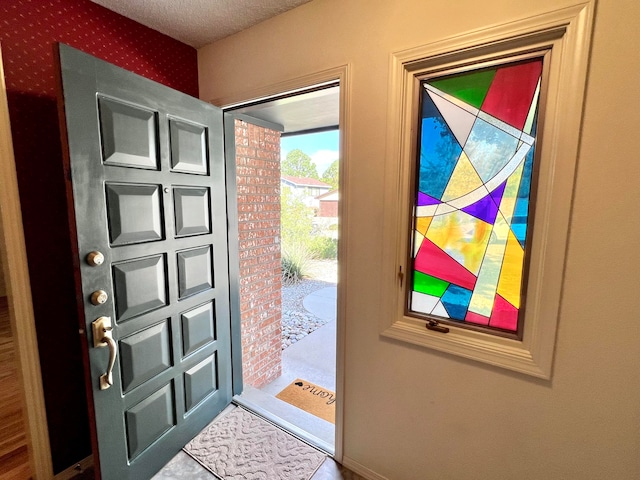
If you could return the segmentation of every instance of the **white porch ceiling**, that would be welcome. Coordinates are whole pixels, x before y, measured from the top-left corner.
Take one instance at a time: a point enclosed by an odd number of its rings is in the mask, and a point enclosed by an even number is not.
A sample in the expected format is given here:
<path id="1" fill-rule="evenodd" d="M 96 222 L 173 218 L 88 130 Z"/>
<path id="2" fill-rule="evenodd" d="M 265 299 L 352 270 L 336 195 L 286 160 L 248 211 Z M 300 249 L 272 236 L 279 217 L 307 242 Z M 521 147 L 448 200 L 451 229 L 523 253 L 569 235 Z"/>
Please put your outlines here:
<path id="1" fill-rule="evenodd" d="M 234 113 L 244 114 L 282 126 L 284 134 L 292 134 L 314 130 L 338 127 L 339 123 L 340 101 L 339 86 L 335 85 L 294 95 L 288 95 L 235 109 L 233 109 Z"/>

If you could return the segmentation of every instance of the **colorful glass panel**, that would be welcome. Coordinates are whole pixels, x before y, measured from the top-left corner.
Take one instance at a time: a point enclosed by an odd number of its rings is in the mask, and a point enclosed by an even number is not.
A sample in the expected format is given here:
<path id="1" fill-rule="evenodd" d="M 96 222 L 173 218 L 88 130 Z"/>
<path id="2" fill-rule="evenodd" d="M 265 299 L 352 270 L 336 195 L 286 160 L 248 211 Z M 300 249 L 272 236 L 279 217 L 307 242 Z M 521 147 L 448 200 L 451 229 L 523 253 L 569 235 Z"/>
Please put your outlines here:
<path id="1" fill-rule="evenodd" d="M 414 290 L 423 293 L 439 297 L 441 297 L 449 285 L 448 283 L 437 278 L 424 274 L 420 272 L 416 272 L 414 276 Z"/>
<path id="2" fill-rule="evenodd" d="M 423 81 L 418 158 L 414 212 L 413 284 L 409 302 L 409 311 L 461 323 L 480 325 L 513 333 L 517 332 L 522 302 L 526 244 L 537 125 L 538 105 L 543 64 L 542 57 Z"/>
<path id="3" fill-rule="evenodd" d="M 481 110 L 521 130 L 523 128 L 533 100 L 534 94 L 542 72 L 542 61 L 536 61 L 523 63 L 507 68 L 499 68 L 496 73 L 482 105 Z"/>
<path id="4" fill-rule="evenodd" d="M 420 163 L 420 192 L 436 199 L 440 199 L 462 151 L 461 147 L 434 103 L 429 97 L 425 96 L 423 103 L 422 128 L 422 145 Z"/>
<path id="5" fill-rule="evenodd" d="M 477 108 L 481 106 L 496 74 L 496 70 L 483 70 L 460 75 L 451 76 L 441 79 L 430 81 L 429 83 L 436 88 L 457 98 Z"/>
<path id="6" fill-rule="evenodd" d="M 451 319 L 464 319 L 466 315 L 471 297 L 471 291 L 467 289 L 451 284 L 442 297 L 442 303 Z"/>

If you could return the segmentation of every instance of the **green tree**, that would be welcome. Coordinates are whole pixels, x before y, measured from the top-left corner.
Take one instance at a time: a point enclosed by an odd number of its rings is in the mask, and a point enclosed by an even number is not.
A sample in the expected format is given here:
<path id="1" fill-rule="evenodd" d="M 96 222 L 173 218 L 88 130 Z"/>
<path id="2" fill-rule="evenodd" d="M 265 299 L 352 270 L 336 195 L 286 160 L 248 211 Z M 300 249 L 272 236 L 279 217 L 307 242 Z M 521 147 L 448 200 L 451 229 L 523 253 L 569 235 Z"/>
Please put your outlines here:
<path id="1" fill-rule="evenodd" d="M 306 206 L 300 197 L 291 192 L 291 188 L 283 187 L 281 193 L 281 239 L 283 248 L 289 248 L 293 245 L 307 242 L 312 233 L 312 226 L 313 212 L 311 208 Z"/>
<path id="2" fill-rule="evenodd" d="M 312 161 L 310 156 L 303 152 L 299 149 L 295 149 L 288 153 L 285 159 L 281 164 L 281 173 L 286 175 L 319 179 L 319 176 L 315 165 Z"/>
<path id="3" fill-rule="evenodd" d="M 339 184 L 339 160 L 335 160 L 325 171 L 321 179 L 324 182 L 330 185 L 334 188 L 338 188 Z"/>

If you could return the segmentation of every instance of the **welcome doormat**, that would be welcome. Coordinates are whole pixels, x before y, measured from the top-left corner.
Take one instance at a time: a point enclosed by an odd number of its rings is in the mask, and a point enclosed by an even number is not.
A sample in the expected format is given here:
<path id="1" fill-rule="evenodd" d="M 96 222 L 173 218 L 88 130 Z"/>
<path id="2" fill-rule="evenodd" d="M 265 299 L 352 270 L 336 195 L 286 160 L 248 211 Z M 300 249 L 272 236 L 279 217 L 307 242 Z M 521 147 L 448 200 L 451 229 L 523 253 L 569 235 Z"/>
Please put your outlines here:
<path id="1" fill-rule="evenodd" d="M 331 423 L 335 423 L 335 393 L 329 390 L 302 379 L 297 379 L 276 395 L 276 397 L 286 402 L 310 413 Z"/>
<path id="2" fill-rule="evenodd" d="M 184 447 L 184 451 L 215 475 L 225 480 L 309 480 L 327 457 L 310 446 L 244 409 L 238 407 L 217 419 L 208 426 Z"/>

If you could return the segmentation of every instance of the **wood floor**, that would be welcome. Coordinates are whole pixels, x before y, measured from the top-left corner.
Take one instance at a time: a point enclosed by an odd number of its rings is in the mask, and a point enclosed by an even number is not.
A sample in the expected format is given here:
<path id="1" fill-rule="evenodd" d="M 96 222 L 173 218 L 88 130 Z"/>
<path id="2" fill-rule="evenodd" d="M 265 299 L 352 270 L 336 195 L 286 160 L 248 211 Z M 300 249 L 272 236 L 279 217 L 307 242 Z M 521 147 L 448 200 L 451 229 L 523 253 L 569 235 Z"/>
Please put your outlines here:
<path id="1" fill-rule="evenodd" d="M 7 297 L 0 297 L 0 433 L 0 480 L 22 480 L 30 478 L 25 428 L 23 421 L 23 417 L 16 360 L 8 313 Z"/>

